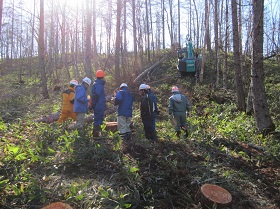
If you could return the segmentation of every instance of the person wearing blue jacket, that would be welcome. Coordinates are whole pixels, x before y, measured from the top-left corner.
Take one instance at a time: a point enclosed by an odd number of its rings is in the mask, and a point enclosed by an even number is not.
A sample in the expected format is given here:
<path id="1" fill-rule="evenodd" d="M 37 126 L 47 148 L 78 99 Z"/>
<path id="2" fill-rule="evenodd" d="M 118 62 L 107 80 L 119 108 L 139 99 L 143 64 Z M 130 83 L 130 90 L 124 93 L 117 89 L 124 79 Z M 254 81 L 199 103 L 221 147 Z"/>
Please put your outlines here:
<path id="1" fill-rule="evenodd" d="M 106 97 L 105 88 L 104 90 L 105 83 L 104 79 L 105 75 L 104 71 L 100 70 L 99 69 L 96 73 L 96 79 L 93 84 L 91 90 L 91 100 L 92 98 L 91 108 L 93 109 L 94 113 L 94 124 L 93 137 L 100 137 L 101 125 L 103 124 L 104 118 L 104 114 L 106 107 Z"/>
<path id="2" fill-rule="evenodd" d="M 120 136 L 124 139 L 126 139 L 130 140 L 132 135 L 131 132 L 130 126 L 132 119 L 132 113 L 133 99 L 132 95 L 128 89 L 128 87 L 126 83 L 123 83 L 120 85 L 120 89 L 116 94 L 114 105 L 118 105 L 118 117 L 117 119 L 118 129 L 120 133 Z"/>
<path id="3" fill-rule="evenodd" d="M 168 106 L 169 114 L 171 118 L 171 123 L 173 123 L 176 133 L 177 137 L 180 137 L 181 133 L 181 128 L 185 133 L 186 138 L 188 135 L 188 133 L 186 121 L 186 111 L 189 111 L 190 109 L 189 101 L 188 101 L 187 97 L 179 92 L 179 88 L 177 86 L 173 86 L 171 91 L 173 94 L 169 99 Z"/>
<path id="4" fill-rule="evenodd" d="M 91 83 L 91 79 L 87 77 L 85 77 L 82 82 L 82 84 L 76 86 L 76 89 L 74 101 L 74 111 L 76 114 L 76 121 L 75 128 L 79 129 L 82 128 L 85 123 L 85 115 L 87 112 L 88 104 L 89 100 L 87 97 L 87 89 L 90 85 Z"/>

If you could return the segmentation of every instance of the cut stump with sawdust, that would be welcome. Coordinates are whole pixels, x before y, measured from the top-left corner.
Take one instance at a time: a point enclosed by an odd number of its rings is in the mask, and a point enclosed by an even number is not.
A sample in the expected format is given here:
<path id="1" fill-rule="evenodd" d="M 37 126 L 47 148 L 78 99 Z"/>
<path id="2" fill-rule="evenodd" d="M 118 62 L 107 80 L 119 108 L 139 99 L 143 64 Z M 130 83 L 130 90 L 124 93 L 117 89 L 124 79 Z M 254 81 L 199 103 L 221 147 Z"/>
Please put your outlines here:
<path id="1" fill-rule="evenodd" d="M 201 203 L 203 207 L 211 207 L 215 206 L 218 208 L 228 207 L 231 206 L 232 198 L 232 196 L 228 191 L 221 187 L 216 185 L 210 184 L 205 184 L 200 187 L 201 196 Z"/>
<path id="2" fill-rule="evenodd" d="M 73 209 L 71 206 L 65 203 L 61 202 L 56 202 L 52 203 L 40 209 Z"/>

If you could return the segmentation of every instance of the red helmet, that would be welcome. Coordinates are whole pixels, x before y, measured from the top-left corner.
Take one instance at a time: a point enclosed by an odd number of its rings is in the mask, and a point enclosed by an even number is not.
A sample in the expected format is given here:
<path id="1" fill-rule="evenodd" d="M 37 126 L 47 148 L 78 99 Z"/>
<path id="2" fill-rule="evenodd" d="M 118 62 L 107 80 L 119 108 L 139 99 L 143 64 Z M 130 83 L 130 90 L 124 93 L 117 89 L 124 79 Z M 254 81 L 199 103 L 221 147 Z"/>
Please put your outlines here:
<path id="1" fill-rule="evenodd" d="M 104 71 L 100 70 L 99 69 L 96 73 L 96 77 L 98 78 L 102 78 L 106 76 L 105 75 Z"/>
<path id="2" fill-rule="evenodd" d="M 177 86 L 173 86 L 172 89 L 171 93 L 172 92 L 179 92 L 179 88 Z"/>
<path id="3" fill-rule="evenodd" d="M 75 80 L 71 80 L 70 83 L 71 86 L 72 84 L 76 86 L 77 84 L 78 86 L 78 82 Z"/>

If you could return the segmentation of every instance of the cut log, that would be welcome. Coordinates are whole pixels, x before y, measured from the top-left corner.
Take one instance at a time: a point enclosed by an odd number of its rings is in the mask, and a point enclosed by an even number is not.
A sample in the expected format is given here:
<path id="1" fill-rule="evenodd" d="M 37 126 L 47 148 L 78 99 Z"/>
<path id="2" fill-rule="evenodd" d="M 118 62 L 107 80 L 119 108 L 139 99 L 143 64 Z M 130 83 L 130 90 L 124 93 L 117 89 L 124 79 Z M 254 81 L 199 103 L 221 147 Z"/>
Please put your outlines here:
<path id="1" fill-rule="evenodd" d="M 43 116 L 40 118 L 35 120 L 34 122 L 43 123 L 47 123 L 49 124 L 55 122 L 59 119 L 60 115 L 60 110 L 59 112 L 53 113 L 49 115 L 45 116 Z M 105 115 L 109 115 L 116 112 L 117 110 L 117 106 L 112 106 L 114 107 L 107 108 L 105 111 Z M 94 114 L 90 114 L 86 116 L 86 122 L 88 123 L 93 122 Z"/>
<path id="2" fill-rule="evenodd" d="M 54 202 L 56 203 L 52 203 L 40 209 L 73 209 L 71 206 L 65 203 L 59 202 Z"/>
<path id="3" fill-rule="evenodd" d="M 232 197 L 230 193 L 228 191 L 221 187 L 216 185 L 208 184 L 203 184 L 200 189 L 201 195 L 201 202 L 202 206 L 207 208 L 208 207 L 213 208 L 211 207 L 215 206 L 218 208 L 226 207 L 230 206 L 232 201 Z"/>

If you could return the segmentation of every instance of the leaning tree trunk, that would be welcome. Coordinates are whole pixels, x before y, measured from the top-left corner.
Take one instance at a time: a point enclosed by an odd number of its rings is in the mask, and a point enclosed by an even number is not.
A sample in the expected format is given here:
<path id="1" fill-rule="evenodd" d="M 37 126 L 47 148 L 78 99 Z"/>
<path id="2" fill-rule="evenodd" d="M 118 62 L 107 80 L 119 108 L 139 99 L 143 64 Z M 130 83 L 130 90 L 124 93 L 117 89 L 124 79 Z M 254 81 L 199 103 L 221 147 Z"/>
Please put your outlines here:
<path id="1" fill-rule="evenodd" d="M 253 101 L 254 115 L 256 121 L 257 127 L 265 136 L 270 132 L 275 130 L 275 126 L 272 121 L 269 111 L 264 84 L 264 80 L 263 57 L 263 20 L 264 4 L 264 0 L 253 0 L 253 31 L 252 52 L 251 75 L 251 81 L 253 97 Z"/>
<path id="2" fill-rule="evenodd" d="M 40 0 L 40 20 L 39 35 L 38 48 L 39 66 L 40 71 L 41 75 L 42 94 L 42 95 L 44 99 L 50 98 L 49 97 L 47 86 L 47 79 L 45 69 L 45 64 L 44 45 L 44 0 Z"/>

